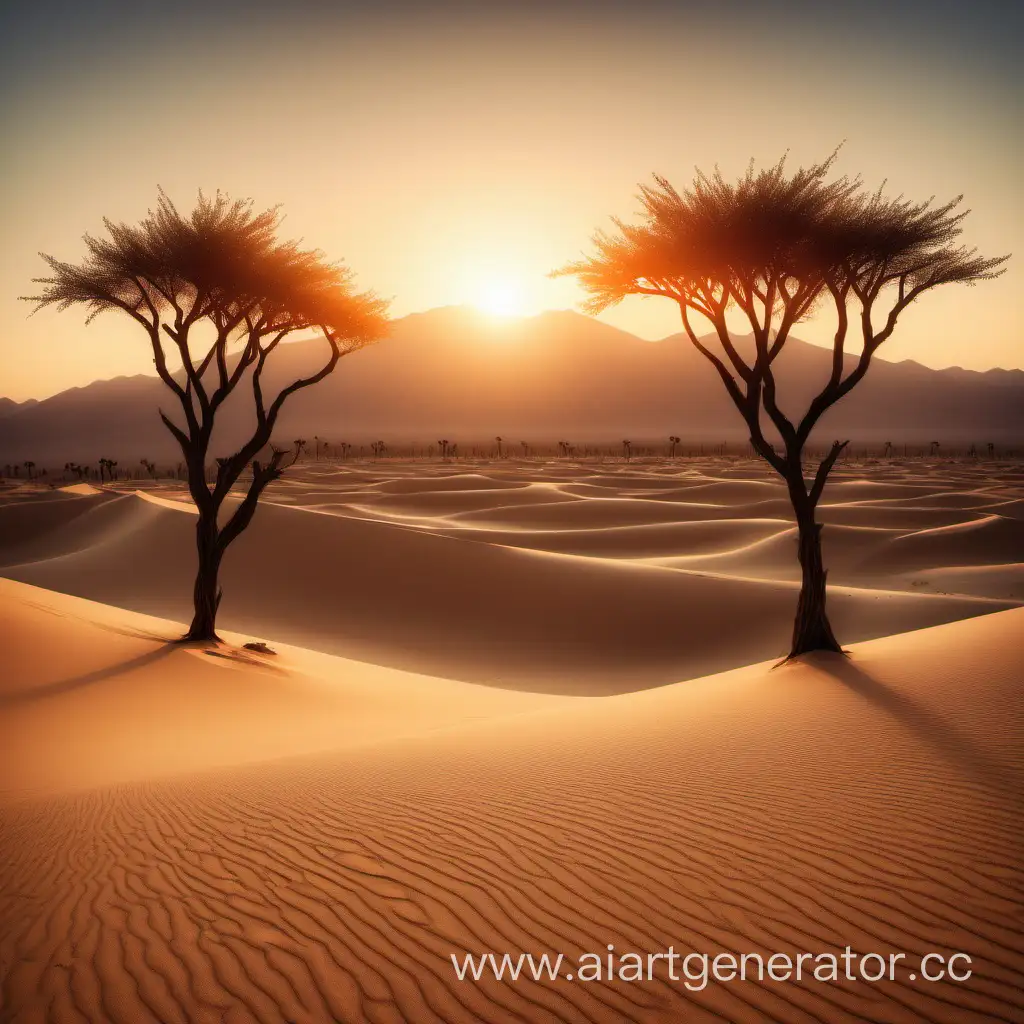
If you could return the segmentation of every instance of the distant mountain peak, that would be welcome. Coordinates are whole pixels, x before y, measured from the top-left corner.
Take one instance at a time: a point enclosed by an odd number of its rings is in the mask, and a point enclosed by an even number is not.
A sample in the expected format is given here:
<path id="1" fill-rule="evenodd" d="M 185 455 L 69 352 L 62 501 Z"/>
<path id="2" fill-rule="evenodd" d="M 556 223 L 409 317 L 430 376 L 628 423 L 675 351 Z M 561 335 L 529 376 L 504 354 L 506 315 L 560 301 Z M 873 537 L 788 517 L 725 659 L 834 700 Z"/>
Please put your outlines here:
<path id="1" fill-rule="evenodd" d="M 277 439 L 317 435 L 358 444 L 382 438 L 394 446 L 447 436 L 467 445 L 501 434 L 548 444 L 566 436 L 579 443 L 631 436 L 636 440 L 673 436 L 745 443 L 743 424 L 711 367 L 681 333 L 653 343 L 572 309 L 548 310 L 526 317 L 495 318 L 469 305 L 430 309 L 394 319 L 389 339 L 347 357 L 327 380 L 299 394 L 284 408 Z M 896 363 L 877 359 L 865 381 L 823 418 L 821 435 L 850 437 L 858 442 L 879 436 L 914 443 L 916 438 L 1018 443 L 1024 434 L 1024 371 L 932 370 L 912 360 Z M 32 459 L 38 463 L 94 460 L 99 457 L 179 459 L 173 440 L 160 421 L 157 409 L 176 413 L 176 401 L 155 374 L 106 379 L 68 390 L 32 406 L 0 403 L 0 461 Z M 783 410 L 797 416 L 826 381 L 831 369 L 831 350 L 793 338 L 780 357 L 778 378 Z M 265 389 L 281 387 L 322 363 L 324 342 L 315 339 L 282 346 L 265 373 Z M 245 385 L 218 417 L 213 455 L 223 454 L 244 434 L 252 408 Z M 737 338 L 741 351 L 752 343 Z"/>

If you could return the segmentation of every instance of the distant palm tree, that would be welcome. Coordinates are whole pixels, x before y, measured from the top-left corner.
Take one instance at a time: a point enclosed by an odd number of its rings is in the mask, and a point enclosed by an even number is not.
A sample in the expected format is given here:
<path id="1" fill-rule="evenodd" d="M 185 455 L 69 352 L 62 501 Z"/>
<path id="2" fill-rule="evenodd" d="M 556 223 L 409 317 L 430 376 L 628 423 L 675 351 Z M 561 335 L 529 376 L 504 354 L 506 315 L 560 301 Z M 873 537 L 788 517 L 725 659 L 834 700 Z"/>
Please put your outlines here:
<path id="1" fill-rule="evenodd" d="M 884 447 L 883 453 L 883 457 L 890 458 L 893 452 L 893 445 L 891 441 L 886 441 Z"/>
<path id="2" fill-rule="evenodd" d="M 502 437 L 496 436 L 495 440 L 497 444 L 497 456 L 500 460 L 503 456 L 502 447 Z"/>
<path id="3" fill-rule="evenodd" d="M 632 444 L 631 440 L 625 439 L 622 443 L 624 455 L 626 462 L 630 461 L 631 455 L 631 448 Z"/>
<path id="4" fill-rule="evenodd" d="M 527 441 L 521 441 L 520 443 L 523 450 L 523 454 L 524 458 L 528 456 L 529 452 L 529 447 Z"/>
<path id="5" fill-rule="evenodd" d="M 318 436 L 314 434 L 315 452 L 315 461 L 319 461 L 320 451 L 320 440 Z"/>
<path id="6" fill-rule="evenodd" d="M 35 466 L 35 462 L 30 460 L 26 460 L 23 464 L 28 472 L 29 480 L 33 480 L 33 470 Z"/>
<path id="7" fill-rule="evenodd" d="M 938 441 L 930 441 L 929 451 L 929 455 L 933 455 L 937 454 L 940 444 Z"/>
<path id="8" fill-rule="evenodd" d="M 443 460 L 448 458 L 448 453 L 449 441 L 446 439 L 442 439 L 437 442 L 440 449 L 441 457 Z"/>
<path id="9" fill-rule="evenodd" d="M 669 436 L 670 448 L 670 457 L 675 457 L 677 445 L 680 443 L 680 437 L 676 436 Z"/>

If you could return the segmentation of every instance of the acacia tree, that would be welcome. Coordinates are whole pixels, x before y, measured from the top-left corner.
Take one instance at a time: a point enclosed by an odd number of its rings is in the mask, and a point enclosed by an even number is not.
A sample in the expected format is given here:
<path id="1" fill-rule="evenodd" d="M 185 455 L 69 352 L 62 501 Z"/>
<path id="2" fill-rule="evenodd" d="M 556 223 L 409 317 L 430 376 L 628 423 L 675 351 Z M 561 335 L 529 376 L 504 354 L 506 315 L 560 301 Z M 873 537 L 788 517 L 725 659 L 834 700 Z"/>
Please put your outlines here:
<path id="1" fill-rule="evenodd" d="M 848 441 L 835 441 L 823 458 L 812 460 L 805 474 L 805 446 L 823 414 L 862 381 L 878 348 L 892 335 L 901 312 L 927 291 L 948 283 L 972 283 L 997 276 L 1006 257 L 987 259 L 957 243 L 966 211 L 958 211 L 962 196 L 940 206 L 866 192 L 859 179 L 828 177 L 836 153 L 824 161 L 788 175 L 783 160 L 767 170 L 755 171 L 753 163 L 737 182 L 727 182 L 718 170 L 711 176 L 698 171 L 691 186 L 680 193 L 660 175 L 639 193 L 644 218 L 634 225 L 615 220 L 616 232 L 594 235 L 595 253 L 554 272 L 576 276 L 589 294 L 586 309 L 597 313 L 631 295 L 663 296 L 677 303 L 689 342 L 711 363 L 749 430 L 751 446 L 784 479 L 797 521 L 802 582 L 789 657 L 816 650 L 840 651 L 826 613 L 826 582 L 816 510 L 829 474 Z M 821 304 L 833 305 L 836 318 L 830 375 L 799 417 L 790 418 L 779 406 L 774 366 L 793 329 Z M 753 340 L 744 344 L 726 318 L 732 310 Z M 852 319 L 861 352 L 847 360 L 846 345 Z M 696 313 L 710 324 L 714 333 L 702 338 L 692 323 Z M 782 445 L 772 444 L 764 430 L 773 428 Z"/>
<path id="2" fill-rule="evenodd" d="M 43 254 L 52 275 L 35 281 L 44 287 L 39 295 L 28 297 L 38 308 L 85 306 L 89 322 L 98 314 L 113 309 L 133 319 L 148 337 L 158 375 L 180 404 L 181 416 L 177 422 L 160 409 L 161 418 L 182 449 L 190 493 L 199 513 L 196 529 L 198 568 L 194 589 L 194 616 L 184 641 L 217 641 L 216 617 L 221 598 L 219 571 L 226 548 L 249 526 L 264 488 L 283 473 L 286 450 L 268 447 L 283 405 L 293 394 L 328 377 L 343 356 L 379 338 L 386 327 L 386 304 L 371 293 L 355 291 L 350 270 L 293 241 L 278 241 L 279 210 L 255 212 L 251 201 L 200 195 L 193 213 L 183 216 L 161 190 L 156 207 L 136 226 L 104 221 L 107 237 L 84 236 L 88 255 L 77 265 Z M 287 338 L 312 331 L 324 338 L 326 352 L 319 369 L 288 384 L 271 396 L 264 393 L 264 372 L 268 361 Z M 250 391 L 256 422 L 250 437 L 233 453 L 217 458 L 212 480 L 207 479 L 214 425 L 221 406 L 239 387 Z M 223 503 L 247 467 L 252 474 L 240 502 L 220 520 Z M 174 372 L 170 364 L 179 361 L 182 370 Z"/>

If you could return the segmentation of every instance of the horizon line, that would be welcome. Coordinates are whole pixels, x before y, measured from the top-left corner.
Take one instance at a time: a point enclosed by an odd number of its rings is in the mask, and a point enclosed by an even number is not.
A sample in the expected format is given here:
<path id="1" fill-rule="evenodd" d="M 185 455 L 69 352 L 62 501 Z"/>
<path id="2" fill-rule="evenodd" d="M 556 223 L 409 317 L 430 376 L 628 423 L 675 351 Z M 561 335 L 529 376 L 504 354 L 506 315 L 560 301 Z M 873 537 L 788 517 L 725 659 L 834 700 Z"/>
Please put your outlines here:
<path id="1" fill-rule="evenodd" d="M 501 325 L 511 325 L 539 319 L 552 314 L 567 314 L 587 320 L 647 344 L 658 344 L 684 336 L 686 332 L 680 331 L 654 338 L 645 337 L 627 329 L 600 319 L 596 316 L 571 307 L 552 307 L 529 313 L 497 314 L 486 310 L 470 302 L 446 304 L 408 312 L 391 318 L 390 323 L 396 324 L 411 318 L 449 311 L 466 312 L 483 321 Z M 19 406 L 28 403 L 40 403 L 67 392 L 85 389 L 95 384 L 120 380 L 156 377 L 156 373 L 140 372 L 93 378 L 84 383 L 73 385 L 40 396 L 32 395 L 19 399 L 0 393 L 0 402 L 10 402 Z M 996 372 L 1011 373 L 1024 373 L 1024 366 L 993 366 L 983 369 L 970 369 L 957 364 L 938 367 L 932 366 L 910 357 L 898 360 L 889 359 L 879 353 L 873 358 L 894 365 L 912 364 L 934 372 L 956 371 L 981 374 Z M 820 344 L 791 334 L 787 339 L 827 351 L 831 351 L 831 345 Z M 287 344 L 301 344 L 315 339 L 299 337 L 289 340 Z M 751 337 L 751 331 L 736 336 L 742 338 Z M 713 337 L 712 331 L 699 337 Z M 854 349 L 847 354 L 856 354 Z"/>

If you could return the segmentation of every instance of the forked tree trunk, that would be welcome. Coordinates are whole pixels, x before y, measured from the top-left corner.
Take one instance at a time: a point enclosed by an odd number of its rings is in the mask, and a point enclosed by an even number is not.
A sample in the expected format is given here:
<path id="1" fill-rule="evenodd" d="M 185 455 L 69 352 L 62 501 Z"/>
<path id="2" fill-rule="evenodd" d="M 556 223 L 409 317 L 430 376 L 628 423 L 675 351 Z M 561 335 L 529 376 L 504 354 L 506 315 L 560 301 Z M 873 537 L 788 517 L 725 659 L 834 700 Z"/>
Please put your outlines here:
<path id="1" fill-rule="evenodd" d="M 182 639 L 186 641 L 219 641 L 216 631 L 216 617 L 221 595 L 219 584 L 219 571 L 223 552 L 218 537 L 216 512 L 211 515 L 200 514 L 196 532 L 198 557 L 198 568 L 194 586 L 194 615 L 188 631 Z"/>
<path id="2" fill-rule="evenodd" d="M 815 521 L 815 508 L 809 504 L 796 510 L 799 536 L 799 559 L 802 571 L 802 584 L 795 618 L 790 658 L 814 651 L 843 651 L 833 634 L 826 610 L 826 590 L 827 572 L 823 567 L 821 547 L 821 536 L 822 526 Z"/>

